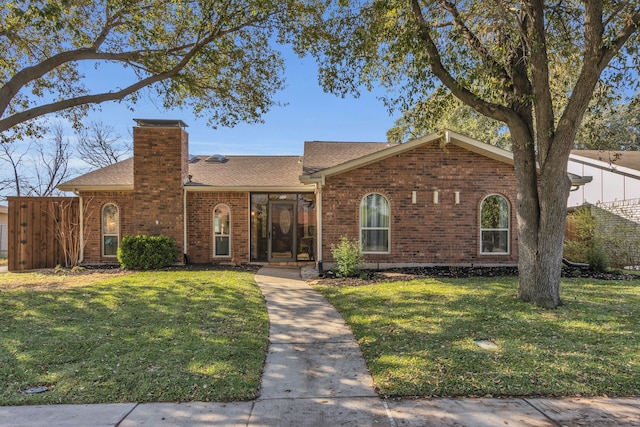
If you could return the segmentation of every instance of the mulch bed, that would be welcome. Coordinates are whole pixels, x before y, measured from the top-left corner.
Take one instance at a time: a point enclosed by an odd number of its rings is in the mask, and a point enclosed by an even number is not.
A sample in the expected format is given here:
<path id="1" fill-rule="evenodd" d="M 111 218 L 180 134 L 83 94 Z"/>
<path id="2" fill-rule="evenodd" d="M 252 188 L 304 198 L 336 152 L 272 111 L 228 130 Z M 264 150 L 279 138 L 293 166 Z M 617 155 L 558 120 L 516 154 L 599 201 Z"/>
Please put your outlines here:
<path id="1" fill-rule="evenodd" d="M 336 277 L 332 271 L 327 271 L 324 277 L 315 279 L 314 282 L 322 285 L 355 286 L 387 281 L 405 281 L 423 278 L 461 278 L 484 277 L 515 277 L 519 274 L 517 267 L 416 267 L 412 268 L 397 268 L 385 270 L 362 270 L 359 277 L 347 278 Z M 617 270 L 604 273 L 593 272 L 587 268 L 564 267 L 562 271 L 562 277 L 571 278 L 587 278 L 603 280 L 640 280 L 640 276 Z"/>

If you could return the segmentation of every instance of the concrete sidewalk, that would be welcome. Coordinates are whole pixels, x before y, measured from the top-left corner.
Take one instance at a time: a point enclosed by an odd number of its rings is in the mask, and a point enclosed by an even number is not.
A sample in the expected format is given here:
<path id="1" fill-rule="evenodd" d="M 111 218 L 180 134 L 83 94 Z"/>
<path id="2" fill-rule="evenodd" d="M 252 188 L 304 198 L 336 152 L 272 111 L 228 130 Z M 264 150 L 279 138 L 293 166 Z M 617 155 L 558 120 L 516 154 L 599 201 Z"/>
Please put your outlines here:
<path id="1" fill-rule="evenodd" d="M 263 375 L 260 399 L 248 402 L 220 403 L 171 403 L 0 407 L 0 426 L 40 426 L 44 427 L 71 426 L 194 426 L 284 426 L 381 426 L 388 427 L 462 426 L 640 426 L 640 399 L 414 399 L 384 400 L 375 395 L 372 380 L 355 339 L 339 314 L 326 300 L 300 279 L 300 269 L 262 268 L 255 277 L 265 297 L 270 321 L 270 345 Z"/>

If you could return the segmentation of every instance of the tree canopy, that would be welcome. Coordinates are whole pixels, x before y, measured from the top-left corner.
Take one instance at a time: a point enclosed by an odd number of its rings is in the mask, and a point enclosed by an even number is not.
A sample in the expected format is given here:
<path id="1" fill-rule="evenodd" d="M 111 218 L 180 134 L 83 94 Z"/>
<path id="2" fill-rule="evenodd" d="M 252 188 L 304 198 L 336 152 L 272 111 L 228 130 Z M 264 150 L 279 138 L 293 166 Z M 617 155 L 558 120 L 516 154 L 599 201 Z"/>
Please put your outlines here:
<path id="1" fill-rule="evenodd" d="M 314 1 L 240 0 L 219 1 L 215 0 L 43 0 L 21 1 L 8 0 L 0 6 L 0 49 L 3 53 L 0 63 L 0 132 L 3 138 L 32 136 L 42 131 L 35 119 L 50 113 L 58 113 L 77 124 L 89 107 L 107 101 L 126 101 L 135 103 L 141 89 L 150 88 L 152 96 L 160 101 L 164 107 L 190 107 L 196 115 L 208 116 L 209 124 L 231 126 L 239 122 L 256 122 L 274 104 L 273 94 L 283 87 L 283 61 L 272 41 L 286 39 L 313 14 L 322 14 L 322 3 Z M 97 91 L 87 83 L 86 75 L 103 70 L 101 90 Z"/>
<path id="2" fill-rule="evenodd" d="M 555 307 L 561 304 L 559 288 L 566 204 L 571 184 L 566 172 L 568 157 L 584 114 L 600 84 L 620 89 L 637 89 L 640 64 L 638 26 L 640 22 L 640 4 L 639 0 L 627 1 L 570 0 L 560 2 L 500 0 L 467 1 L 445 0 L 343 0 L 335 4 L 322 32 L 309 32 L 298 50 L 310 50 L 319 60 L 320 80 L 325 89 L 340 95 L 358 91 L 360 86 L 382 85 L 390 91 L 385 101 L 389 107 L 406 113 L 421 103 L 428 102 L 436 91 L 445 90 L 482 115 L 503 123 L 508 127 L 514 159 L 517 190 L 516 210 L 518 223 L 519 298 L 547 307 Z"/>

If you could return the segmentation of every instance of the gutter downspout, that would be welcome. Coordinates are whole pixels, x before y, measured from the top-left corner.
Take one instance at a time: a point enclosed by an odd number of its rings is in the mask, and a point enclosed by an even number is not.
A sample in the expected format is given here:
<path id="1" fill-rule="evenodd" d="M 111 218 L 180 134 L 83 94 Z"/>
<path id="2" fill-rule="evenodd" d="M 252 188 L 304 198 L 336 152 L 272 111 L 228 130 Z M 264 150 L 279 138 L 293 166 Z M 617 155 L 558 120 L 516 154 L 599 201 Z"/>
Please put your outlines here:
<path id="1" fill-rule="evenodd" d="M 317 183 L 317 207 L 316 211 L 317 217 L 317 232 L 316 267 L 320 268 L 322 261 L 323 256 L 322 249 L 323 224 L 322 221 L 322 186 L 323 182 L 321 181 Z"/>
<path id="2" fill-rule="evenodd" d="M 187 190 L 183 185 L 183 260 L 184 264 L 188 264 L 187 243 L 188 245 L 187 234 Z"/>
<path id="3" fill-rule="evenodd" d="M 72 192 L 79 198 L 79 251 L 78 265 L 82 263 L 84 259 L 84 227 L 83 198 L 76 189 Z"/>

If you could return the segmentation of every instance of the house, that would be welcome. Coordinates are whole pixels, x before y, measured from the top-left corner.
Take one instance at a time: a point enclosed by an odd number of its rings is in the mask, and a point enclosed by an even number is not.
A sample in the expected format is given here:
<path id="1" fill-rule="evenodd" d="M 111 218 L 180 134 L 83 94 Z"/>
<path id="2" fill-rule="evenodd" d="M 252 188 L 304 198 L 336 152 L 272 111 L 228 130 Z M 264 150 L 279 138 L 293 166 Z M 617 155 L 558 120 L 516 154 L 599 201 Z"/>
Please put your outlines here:
<path id="1" fill-rule="evenodd" d="M 8 254 L 8 207 L 6 206 L 0 205 L 0 258 L 7 258 Z"/>
<path id="2" fill-rule="evenodd" d="M 515 208 L 516 192 L 512 153 L 450 131 L 430 135 L 402 144 L 309 141 L 305 143 L 303 156 L 233 156 L 229 155 L 189 156 L 186 124 L 179 120 L 135 120 L 133 158 L 86 174 L 60 185 L 58 189 L 74 192 L 79 198 L 84 225 L 82 262 L 87 264 L 116 263 L 116 250 L 123 235 L 162 234 L 172 237 L 178 245 L 177 261 L 188 260 L 194 263 L 268 263 L 290 265 L 332 261 L 331 246 L 345 236 L 359 241 L 367 265 L 377 267 L 431 265 L 515 265 L 518 257 Z"/>
<path id="3" fill-rule="evenodd" d="M 595 230 L 601 245 L 606 249 L 613 264 L 625 266 L 640 266 L 640 151 L 575 150 L 571 153 L 568 165 L 568 172 L 580 175 L 592 175 L 592 181 L 572 192 L 569 198 L 568 207 L 571 208 L 588 204 L 591 208 L 591 214 L 595 221 Z"/>
<path id="4" fill-rule="evenodd" d="M 586 203 L 594 204 L 613 204 L 627 201 L 640 200 L 640 152 L 635 151 L 573 150 L 570 155 L 567 172 L 582 176 L 592 176 L 592 181 L 571 193 L 568 202 L 569 207 L 581 206 Z"/>

